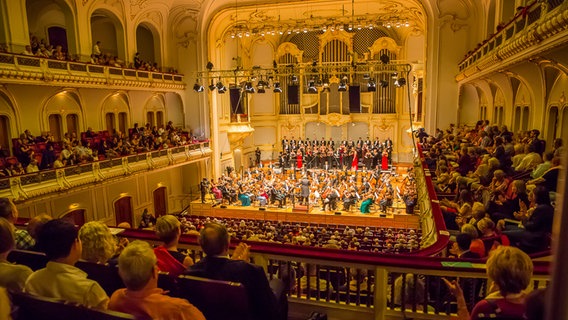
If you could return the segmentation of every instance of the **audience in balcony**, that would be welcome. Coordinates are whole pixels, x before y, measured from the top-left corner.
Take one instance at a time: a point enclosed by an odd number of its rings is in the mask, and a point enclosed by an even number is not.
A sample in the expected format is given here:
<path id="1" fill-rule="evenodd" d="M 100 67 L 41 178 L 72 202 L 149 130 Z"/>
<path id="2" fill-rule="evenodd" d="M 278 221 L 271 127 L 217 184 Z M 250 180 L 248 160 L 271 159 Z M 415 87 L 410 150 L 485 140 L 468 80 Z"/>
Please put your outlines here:
<path id="1" fill-rule="evenodd" d="M 150 245 L 146 242 L 137 240 L 129 244 L 124 250 L 118 258 L 118 263 L 119 273 L 126 287 L 125 289 L 120 289 L 114 292 L 110 298 L 109 309 L 116 311 L 128 313 L 133 315 L 137 318 L 144 319 L 148 318 L 155 319 L 178 319 L 205 320 L 203 314 L 194 306 L 184 299 L 169 297 L 162 289 L 158 288 L 158 274 L 157 259 Z"/>
<path id="2" fill-rule="evenodd" d="M 463 292 L 459 284 L 456 280 L 450 281 L 443 279 L 451 292 L 456 298 L 458 306 L 458 319 L 464 320 L 469 319 L 476 320 L 483 315 L 484 319 L 489 318 L 509 318 L 522 319 L 525 312 L 525 300 L 526 294 L 524 293 L 531 281 L 533 269 L 532 261 L 528 255 L 519 249 L 513 247 L 501 246 L 492 253 L 487 261 L 487 267 L 486 272 L 491 284 L 486 297 L 475 305 L 471 313 L 467 308 Z"/>
<path id="3" fill-rule="evenodd" d="M 86 278 L 87 274 L 74 266 L 81 257 L 82 251 L 82 243 L 78 236 L 78 231 L 72 223 L 62 219 L 55 219 L 47 222 L 39 232 L 38 243 L 39 248 L 44 252 L 49 260 L 46 267 L 34 272 L 28 279 L 25 285 L 25 291 L 31 294 L 73 302 L 94 308 L 106 309 L 109 299 L 106 293 L 97 282 Z"/>
<path id="4" fill-rule="evenodd" d="M 14 227 L 9 221 L 4 218 L 0 218 L 0 286 L 14 291 L 22 291 L 28 277 L 32 274 L 32 270 L 28 266 L 13 264 L 8 262 L 7 258 L 10 252 L 16 247 L 14 231 Z"/>

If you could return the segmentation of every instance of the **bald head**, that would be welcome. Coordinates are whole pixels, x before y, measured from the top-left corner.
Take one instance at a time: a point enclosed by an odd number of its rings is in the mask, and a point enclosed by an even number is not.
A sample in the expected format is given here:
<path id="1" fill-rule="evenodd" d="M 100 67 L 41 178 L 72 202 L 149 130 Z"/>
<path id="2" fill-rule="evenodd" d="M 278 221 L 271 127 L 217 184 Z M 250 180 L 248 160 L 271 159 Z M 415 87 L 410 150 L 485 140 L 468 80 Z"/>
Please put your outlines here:
<path id="1" fill-rule="evenodd" d="M 229 237 L 226 227 L 218 223 L 207 223 L 201 231 L 200 233 L 199 242 L 203 250 L 207 256 L 211 256 L 220 255 L 226 254 L 228 249 L 229 243 Z"/>

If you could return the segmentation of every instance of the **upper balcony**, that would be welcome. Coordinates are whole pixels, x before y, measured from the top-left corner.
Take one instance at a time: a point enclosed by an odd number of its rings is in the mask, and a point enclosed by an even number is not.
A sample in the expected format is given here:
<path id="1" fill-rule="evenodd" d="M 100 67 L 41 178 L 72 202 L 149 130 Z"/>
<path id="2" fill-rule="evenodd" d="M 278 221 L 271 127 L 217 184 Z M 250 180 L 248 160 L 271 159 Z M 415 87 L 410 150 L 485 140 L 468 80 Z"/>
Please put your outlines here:
<path id="1" fill-rule="evenodd" d="M 185 89 L 184 76 L 180 74 L 175 74 L 160 72 L 154 72 L 125 68 L 120 68 L 81 62 L 73 62 L 7 53 L 0 53 L 0 82 L 25 83 L 40 85 L 51 85 L 96 88 L 107 88 L 111 87 L 117 89 L 139 90 L 158 89 L 166 91 L 175 91 Z"/>
<path id="2" fill-rule="evenodd" d="M 562 0 L 547 0 L 543 1 L 534 1 L 518 12 L 511 21 L 502 26 L 498 27 L 498 31 L 469 52 L 459 64 L 459 74 L 455 77 L 458 82 L 489 69 L 496 65 L 502 65 L 508 61 L 512 63 L 516 62 L 517 58 L 528 58 L 522 55 L 530 50 L 533 55 L 551 48 L 562 42 L 561 35 L 565 34 L 568 23 L 568 4 Z M 531 50 L 538 45 L 538 53 Z"/>

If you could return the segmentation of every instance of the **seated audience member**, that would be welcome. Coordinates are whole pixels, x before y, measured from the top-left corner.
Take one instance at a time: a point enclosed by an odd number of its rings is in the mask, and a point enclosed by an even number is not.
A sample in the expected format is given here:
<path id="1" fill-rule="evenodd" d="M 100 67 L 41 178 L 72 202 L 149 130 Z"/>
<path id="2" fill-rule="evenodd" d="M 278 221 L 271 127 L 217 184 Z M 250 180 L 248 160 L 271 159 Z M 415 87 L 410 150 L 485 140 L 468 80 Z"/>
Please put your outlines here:
<path id="1" fill-rule="evenodd" d="M 106 309 L 108 304 L 108 296 L 98 283 L 87 278 L 87 274 L 73 265 L 81 258 L 82 246 L 81 241 L 78 236 L 78 231 L 72 223 L 63 219 L 55 219 L 47 222 L 39 232 L 38 246 L 46 255 L 49 260 L 46 267 L 34 272 L 28 279 L 25 285 L 25 291 L 34 295 L 64 300 L 95 308 Z"/>
<path id="2" fill-rule="evenodd" d="M 18 217 L 18 211 L 14 203 L 10 199 L 6 198 L 0 198 L 0 218 L 4 218 L 9 221 L 13 225 L 17 221 Z M 27 250 L 31 249 L 35 245 L 35 241 L 30 235 L 27 230 L 20 229 L 16 229 L 15 232 L 16 249 L 23 250 Z"/>
<path id="3" fill-rule="evenodd" d="M 462 226 L 460 231 L 463 233 L 469 234 L 471 238 L 471 243 L 469 249 L 472 253 L 476 253 L 477 254 L 482 258 L 486 256 L 486 251 L 485 246 L 483 241 L 479 239 L 479 233 L 477 229 L 473 224 L 467 223 Z"/>
<path id="4" fill-rule="evenodd" d="M 415 305 L 417 309 L 422 309 L 425 301 L 427 300 L 424 280 L 421 279 L 412 274 L 406 274 L 405 276 L 401 275 L 402 276 L 397 277 L 394 283 L 394 305 L 402 307 L 402 302 L 403 300 L 405 305 L 404 308 L 406 310 L 412 310 Z M 434 308 L 428 304 L 427 309 L 429 312 L 433 312 Z M 403 279 L 404 281 L 404 292 L 403 289 Z M 404 300 L 402 299 L 404 294 Z"/>
<path id="5" fill-rule="evenodd" d="M 34 217 L 29 220 L 28 223 L 27 230 L 29 234 L 33 239 L 35 244 L 31 249 L 31 250 L 35 251 L 39 251 L 37 247 L 37 241 L 39 232 L 45 223 L 53 219 L 52 217 L 46 214 L 41 214 L 39 215 Z"/>
<path id="6" fill-rule="evenodd" d="M 546 187 L 550 191 L 557 192 L 557 187 L 558 177 L 560 172 L 561 166 L 561 158 L 557 157 L 554 157 L 551 162 L 551 166 L 541 177 L 527 181 L 527 185 L 541 185 Z"/>
<path id="7" fill-rule="evenodd" d="M 9 297 L 5 288 L 1 287 L 0 288 L 0 319 L 4 319 L 8 320 L 12 319 L 11 314 L 11 305 Z"/>
<path id="8" fill-rule="evenodd" d="M 553 158 L 554 157 L 552 152 L 545 152 L 543 156 L 543 162 L 537 165 L 535 169 L 530 173 L 530 177 L 534 179 L 541 177 L 546 171 L 552 167 L 552 162 L 551 162 Z"/>
<path id="9" fill-rule="evenodd" d="M 458 308 L 458 318 L 476 320 L 482 315 L 486 318 L 496 318 L 503 319 L 507 318 L 518 319 L 522 319 L 525 312 L 525 293 L 523 292 L 531 282 L 533 267 L 532 261 L 528 255 L 517 248 L 504 246 L 501 246 L 492 253 L 486 263 L 487 267 L 486 271 L 491 285 L 488 291 L 488 295 L 484 299 L 477 303 L 470 314 L 467 308 L 463 292 L 458 282 L 454 280 L 451 282 L 443 278 L 450 291 L 456 296 Z"/>
<path id="10" fill-rule="evenodd" d="M 511 245 L 517 246 L 528 252 L 534 252 L 541 251 L 548 248 L 549 243 L 548 239 L 551 232 L 554 215 L 554 209 L 551 204 L 548 190 L 542 186 L 538 186 L 533 192 L 535 198 L 536 206 L 530 215 L 526 206 L 521 206 L 521 211 L 516 215 L 522 222 L 518 225 L 505 225 L 503 232 L 510 240 Z"/>
<path id="11" fill-rule="evenodd" d="M 157 259 L 150 245 L 146 242 L 136 240 L 129 244 L 123 251 L 119 257 L 118 262 L 119 273 L 126 287 L 125 289 L 119 289 L 112 294 L 109 304 L 109 309 L 112 310 L 131 314 L 138 318 L 165 319 L 182 319 L 189 320 L 194 319 L 198 320 L 205 319 L 202 313 L 194 306 L 184 299 L 169 297 L 162 289 L 158 288 L 158 276 Z"/>
<path id="12" fill-rule="evenodd" d="M 200 233 L 199 242 L 206 257 L 195 264 L 188 269 L 187 274 L 202 277 L 218 280 L 237 282 L 241 283 L 245 287 L 249 301 L 249 306 L 252 311 L 252 319 L 256 320 L 269 319 L 286 319 L 286 312 L 280 313 L 277 300 L 271 288 L 264 271 L 261 267 L 242 261 L 236 259 L 248 258 L 248 245 L 241 243 L 231 258 L 228 255 L 230 239 L 227 230 L 223 225 L 216 223 L 207 223 Z"/>
<path id="13" fill-rule="evenodd" d="M 153 215 L 149 213 L 147 209 L 144 209 L 143 214 L 142 212 L 141 220 L 139 225 L 139 229 L 151 228 L 155 225 L 156 221 L 156 219 Z"/>
<path id="14" fill-rule="evenodd" d="M 117 251 L 117 243 L 108 226 L 98 221 L 91 221 L 82 226 L 79 231 L 79 238 L 82 243 L 82 259 L 90 262 L 104 264 L 112 257 L 114 256 Z"/>
<path id="15" fill-rule="evenodd" d="M 486 217 L 477 222 L 477 227 L 481 234 L 480 240 L 483 242 L 484 246 L 485 252 L 482 256 L 483 257 L 487 255 L 501 245 L 507 246 L 511 244 L 510 243 L 507 236 L 497 233 L 495 227 L 495 223 L 491 219 Z"/>
<path id="16" fill-rule="evenodd" d="M 158 266 L 160 271 L 167 272 L 174 276 L 180 275 L 185 269 L 193 264 L 192 258 L 178 251 L 178 244 L 181 233 L 181 223 L 174 215 L 165 215 L 158 218 L 155 227 L 157 237 L 164 242 L 164 244 L 155 248 L 154 251 L 158 260 Z"/>
<path id="17" fill-rule="evenodd" d="M 471 235 L 465 233 L 461 233 L 456 236 L 456 240 L 453 244 L 450 252 L 458 258 L 463 259 L 480 259 L 480 254 L 472 252 L 470 250 L 472 239 Z"/>
<path id="18" fill-rule="evenodd" d="M 0 218 L 0 287 L 4 287 L 10 290 L 18 291 L 22 291 L 26 280 L 32 274 L 32 270 L 29 267 L 21 265 L 13 264 L 7 261 L 7 258 L 10 252 L 14 249 L 15 245 L 14 233 L 12 224 L 4 218 Z"/>

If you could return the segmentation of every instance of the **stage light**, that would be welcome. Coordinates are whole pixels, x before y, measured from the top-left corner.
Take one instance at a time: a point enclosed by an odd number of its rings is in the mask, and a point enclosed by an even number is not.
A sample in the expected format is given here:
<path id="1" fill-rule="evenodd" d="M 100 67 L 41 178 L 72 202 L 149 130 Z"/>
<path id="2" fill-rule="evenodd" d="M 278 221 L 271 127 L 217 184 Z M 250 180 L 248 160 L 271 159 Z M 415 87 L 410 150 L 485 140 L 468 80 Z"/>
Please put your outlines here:
<path id="1" fill-rule="evenodd" d="M 322 92 L 330 92 L 329 83 L 325 82 L 324 81 L 323 86 Z"/>
<path id="2" fill-rule="evenodd" d="M 244 92 L 251 93 L 255 93 L 255 91 L 254 87 L 253 87 L 251 82 L 246 82 L 244 90 L 246 91 Z"/>
<path id="3" fill-rule="evenodd" d="M 210 91 L 212 91 L 216 89 L 216 87 L 214 83 L 214 81 L 212 78 L 211 83 L 209 86 Z"/>
<path id="4" fill-rule="evenodd" d="M 339 92 L 343 92 L 347 91 L 347 87 L 345 82 L 343 81 L 342 80 L 339 84 L 338 89 Z"/>
<path id="5" fill-rule="evenodd" d="M 203 85 L 199 84 L 198 79 L 196 79 L 196 83 L 194 84 L 193 89 L 196 92 L 203 92 L 204 90 L 204 89 Z"/>
<path id="6" fill-rule="evenodd" d="M 218 91 L 218 93 L 222 94 L 226 92 L 227 90 L 223 83 L 220 80 L 218 83 L 217 81 L 216 87 Z"/>
<path id="7" fill-rule="evenodd" d="M 370 79 L 367 84 L 368 93 L 369 92 L 375 92 L 376 90 L 376 84 L 374 80 L 375 79 Z"/>
<path id="8" fill-rule="evenodd" d="M 257 92 L 260 93 L 265 93 L 265 82 L 262 80 L 260 80 L 257 85 Z"/>
<path id="9" fill-rule="evenodd" d="M 405 85 L 406 83 L 406 79 L 404 78 L 398 78 L 394 83 L 397 87 L 401 87 Z"/>
<path id="10" fill-rule="evenodd" d="M 367 80 L 370 79 L 370 74 L 369 73 L 365 73 L 364 75 L 363 73 L 363 79 Z"/>
<path id="11" fill-rule="evenodd" d="M 388 81 L 382 80 L 380 80 L 379 83 L 380 87 L 383 88 L 387 88 L 389 84 Z"/>
<path id="12" fill-rule="evenodd" d="M 317 88 L 315 87 L 315 83 L 313 79 L 309 81 L 308 84 L 307 92 L 310 93 L 317 93 Z"/>
<path id="13" fill-rule="evenodd" d="M 274 85 L 274 87 L 273 92 L 276 93 L 282 93 L 282 87 L 281 89 L 280 84 L 279 82 L 275 82 Z"/>
<path id="14" fill-rule="evenodd" d="M 291 78 L 292 82 L 297 82 L 298 80 L 297 76 L 296 75 L 292 75 Z"/>
<path id="15" fill-rule="evenodd" d="M 206 63 L 206 67 L 210 72 L 214 67 L 214 66 L 212 62 L 210 61 L 208 61 L 207 65 Z"/>

